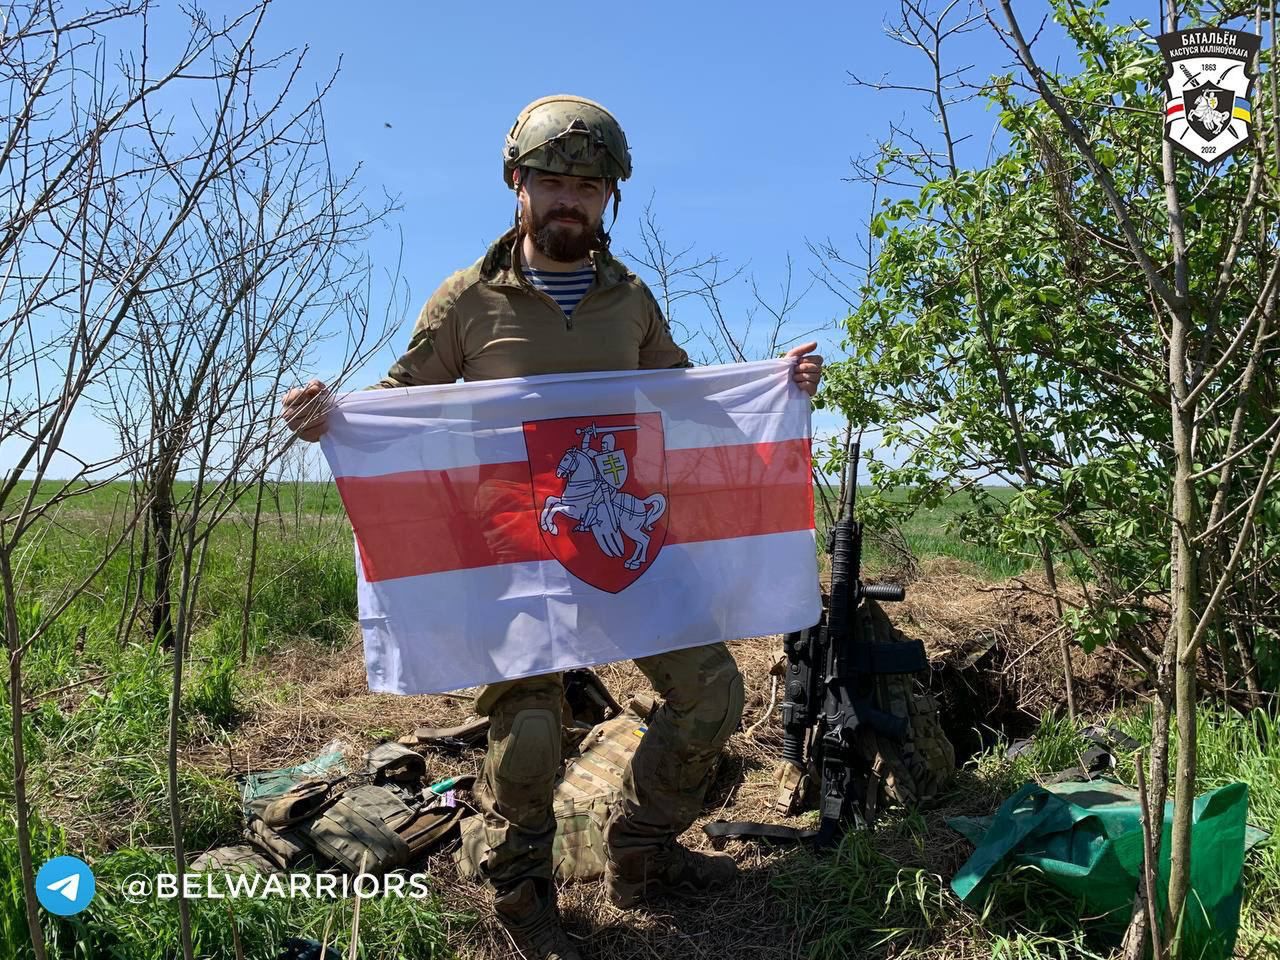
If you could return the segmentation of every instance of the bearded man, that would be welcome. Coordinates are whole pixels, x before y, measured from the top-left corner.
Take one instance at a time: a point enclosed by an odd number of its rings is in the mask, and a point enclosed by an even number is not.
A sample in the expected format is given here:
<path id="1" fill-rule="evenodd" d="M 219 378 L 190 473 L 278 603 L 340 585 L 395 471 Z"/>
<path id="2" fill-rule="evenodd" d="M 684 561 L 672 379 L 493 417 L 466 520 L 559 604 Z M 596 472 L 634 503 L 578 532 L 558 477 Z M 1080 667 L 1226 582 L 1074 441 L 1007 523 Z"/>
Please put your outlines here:
<path id="1" fill-rule="evenodd" d="M 615 118 L 599 104 L 573 95 L 540 98 L 521 111 L 506 137 L 502 178 L 517 194 L 517 221 L 478 261 L 448 278 L 423 307 L 405 352 L 376 386 L 383 388 L 559 373 L 689 367 L 689 357 L 674 341 L 658 303 L 646 285 L 611 254 L 603 220 L 611 203 L 615 219 L 621 195 L 617 184 L 632 174 L 627 140 Z M 629 908 L 657 894 L 722 888 L 737 879 L 737 866 L 729 855 L 692 851 L 676 841 L 700 812 L 715 759 L 738 723 L 743 707 L 743 680 L 724 642 L 636 660 L 662 700 L 627 770 L 623 802 L 606 824 L 608 895 L 616 905 Z M 488 749 L 476 789 L 489 849 L 480 869 L 494 889 L 496 914 L 527 959 L 578 960 L 580 953 L 559 924 L 551 853 L 555 827 L 551 797 L 561 758 L 562 677 L 556 673 L 487 685 L 476 698 L 476 712 L 490 718 Z M 325 385 L 315 381 L 285 395 L 283 416 L 304 440 L 317 440 L 324 430 Z M 817 390 L 823 362 L 812 342 L 786 354 L 797 359 L 794 382 L 811 397 Z"/>

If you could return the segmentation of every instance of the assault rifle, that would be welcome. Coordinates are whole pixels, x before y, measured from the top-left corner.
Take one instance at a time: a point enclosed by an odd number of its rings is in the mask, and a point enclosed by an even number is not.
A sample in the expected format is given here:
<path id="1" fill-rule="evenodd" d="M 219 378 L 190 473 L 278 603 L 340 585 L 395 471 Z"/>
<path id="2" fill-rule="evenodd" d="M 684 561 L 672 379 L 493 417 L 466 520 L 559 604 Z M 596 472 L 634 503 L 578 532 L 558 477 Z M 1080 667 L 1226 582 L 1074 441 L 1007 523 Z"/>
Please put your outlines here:
<path id="1" fill-rule="evenodd" d="M 921 644 L 879 641 L 872 634 L 872 622 L 863 600 L 902 601 L 906 590 L 897 584 L 864 584 L 861 578 L 862 524 L 854 518 L 860 446 L 856 441 L 849 449 L 849 470 L 839 518 L 829 533 L 827 549 L 831 557 L 830 592 L 823 595 L 823 612 L 817 625 L 785 636 L 784 645 L 787 660 L 782 720 L 784 730 L 777 813 L 790 816 L 802 806 L 811 780 L 818 785 L 819 828 L 812 838 L 819 847 L 833 843 L 845 823 L 864 829 L 874 821 L 881 779 L 875 763 L 875 732 L 900 743 L 907 734 L 907 721 L 873 705 L 873 684 L 877 673 L 911 673 L 926 665 Z"/>
<path id="2" fill-rule="evenodd" d="M 819 848 L 832 844 L 847 824 L 864 830 L 874 822 L 882 785 L 892 775 L 894 790 L 900 797 L 903 784 L 902 747 L 907 740 L 909 723 L 899 685 L 886 675 L 915 674 L 928 666 L 922 642 L 902 639 L 880 609 L 869 607 L 865 601 L 900 601 L 906 597 L 903 586 L 892 584 L 864 584 L 861 579 L 862 524 L 854 518 L 860 448 L 856 442 L 849 449 L 849 472 L 839 518 L 828 534 L 827 551 L 831 556 L 830 591 L 823 593 L 819 623 L 783 638 L 786 658 L 782 761 L 775 776 L 780 788 L 774 812 L 786 816 L 800 811 L 812 786 L 816 786 L 820 819 L 817 830 L 801 830 L 776 824 L 716 821 L 703 826 L 710 838 L 752 838 L 782 842 L 811 841 Z"/>

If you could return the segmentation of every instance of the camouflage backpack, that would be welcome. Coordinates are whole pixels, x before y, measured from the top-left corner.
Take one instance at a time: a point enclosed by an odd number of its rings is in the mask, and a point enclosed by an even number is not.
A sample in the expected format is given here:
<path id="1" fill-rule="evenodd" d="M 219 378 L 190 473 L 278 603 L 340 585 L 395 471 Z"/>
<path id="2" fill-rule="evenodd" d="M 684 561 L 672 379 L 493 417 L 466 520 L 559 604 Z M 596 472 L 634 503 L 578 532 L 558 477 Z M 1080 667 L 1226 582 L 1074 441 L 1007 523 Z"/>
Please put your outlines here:
<path id="1" fill-rule="evenodd" d="M 922 645 L 898 632 L 877 602 L 862 603 L 854 614 L 862 620 L 859 633 L 869 639 L 852 650 L 855 668 L 867 686 L 866 707 L 902 721 L 903 737 L 886 736 L 868 722 L 858 726 L 856 745 L 870 773 L 866 806 L 872 815 L 886 800 L 901 805 L 917 804 L 938 794 L 955 771 L 955 750 L 941 726 L 936 700 L 921 681 L 921 672 L 928 668 Z M 795 764 L 783 762 L 774 775 L 779 787 L 775 811 L 785 816 L 798 812 L 817 787 L 817 770 L 800 770 Z"/>
<path id="2" fill-rule="evenodd" d="M 624 773 L 644 734 L 655 704 L 650 697 L 635 697 L 620 715 L 596 725 L 583 739 L 576 755 L 570 758 L 555 786 L 553 806 L 556 828 L 552 854 L 556 878 L 561 881 L 596 879 L 604 875 L 605 863 L 604 826 L 612 808 L 621 798 Z M 480 879 L 479 865 L 487 853 L 482 817 L 473 817 L 463 821 L 461 828 L 462 843 L 453 856 L 461 875 L 474 879 Z"/>
<path id="3" fill-rule="evenodd" d="M 919 803 L 937 794 L 954 773 L 954 748 L 940 726 L 938 706 L 919 678 L 929 665 L 919 640 L 909 640 L 897 631 L 877 603 L 869 601 L 856 607 L 858 641 L 847 653 L 847 664 L 859 680 L 851 703 L 861 719 L 854 732 L 852 746 L 861 759 L 861 774 L 855 783 L 859 791 L 844 800 L 854 805 L 865 824 L 871 825 L 886 800 L 905 805 Z M 819 797 L 821 775 L 810 754 L 805 765 L 785 758 L 774 773 L 778 788 L 775 812 L 784 816 L 795 815 Z M 819 840 L 820 830 L 744 821 L 716 821 L 703 825 L 704 832 L 713 839 L 750 838 L 789 842 Z M 810 727 L 807 736 L 816 736 L 815 728 Z"/>
<path id="4" fill-rule="evenodd" d="M 862 752 L 871 765 L 884 797 L 900 805 L 916 804 L 935 796 L 947 783 L 955 770 L 955 755 L 953 746 L 942 729 L 936 700 L 922 682 L 920 672 L 889 672 L 869 663 L 867 672 L 871 679 L 873 705 L 883 712 L 906 720 L 906 734 L 900 741 L 880 734 L 869 725 L 863 726 Z M 896 629 L 878 603 L 862 604 L 858 615 L 866 617 L 874 640 L 882 644 L 916 644 Z"/>

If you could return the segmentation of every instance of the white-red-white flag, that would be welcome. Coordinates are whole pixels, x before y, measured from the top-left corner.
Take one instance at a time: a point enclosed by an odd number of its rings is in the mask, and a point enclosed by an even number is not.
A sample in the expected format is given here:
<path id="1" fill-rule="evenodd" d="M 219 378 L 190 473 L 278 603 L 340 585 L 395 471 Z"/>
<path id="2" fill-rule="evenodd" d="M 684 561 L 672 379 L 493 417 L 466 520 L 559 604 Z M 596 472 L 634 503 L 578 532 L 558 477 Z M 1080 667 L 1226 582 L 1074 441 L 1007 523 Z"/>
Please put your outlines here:
<path id="1" fill-rule="evenodd" d="M 405 694 L 441 692 L 502 680 L 633 658 L 719 641 L 797 630 L 815 623 L 821 611 L 815 545 L 808 399 L 792 381 L 793 362 L 775 360 L 691 369 L 586 373 L 355 392 L 338 397 L 322 444 L 356 535 L 359 609 L 370 689 Z"/>

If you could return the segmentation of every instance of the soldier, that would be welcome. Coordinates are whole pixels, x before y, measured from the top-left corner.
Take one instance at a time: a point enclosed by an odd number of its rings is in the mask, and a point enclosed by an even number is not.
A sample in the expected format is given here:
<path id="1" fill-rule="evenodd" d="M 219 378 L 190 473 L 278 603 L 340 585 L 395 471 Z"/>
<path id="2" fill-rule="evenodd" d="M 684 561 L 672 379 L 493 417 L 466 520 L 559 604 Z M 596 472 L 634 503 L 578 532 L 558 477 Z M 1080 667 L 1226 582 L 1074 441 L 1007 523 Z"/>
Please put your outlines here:
<path id="1" fill-rule="evenodd" d="M 447 279 L 424 305 L 405 352 L 376 387 L 393 387 L 566 372 L 690 367 L 688 355 L 675 343 L 659 305 L 646 285 L 610 254 L 603 218 L 611 201 L 615 220 L 620 198 L 618 183 L 631 175 L 631 159 L 625 135 L 612 115 L 595 101 L 562 95 L 540 98 L 522 110 L 508 133 L 503 158 L 503 180 L 517 195 L 516 223 L 478 261 Z M 657 893 L 717 889 L 733 882 L 739 871 L 729 855 L 691 851 L 676 841 L 700 812 L 714 761 L 741 717 L 743 681 L 724 642 L 636 660 L 663 700 L 635 754 L 624 785 L 624 801 L 606 826 L 608 895 L 615 904 L 628 908 Z M 489 850 L 481 869 L 495 891 L 495 912 L 526 958 L 576 960 L 581 956 L 559 924 L 551 854 L 555 826 L 551 796 L 561 757 L 562 678 L 557 673 L 487 685 L 476 698 L 476 712 L 490 718 L 488 749 L 476 788 Z M 316 380 L 285 395 L 283 416 L 304 440 L 315 441 L 323 434 L 327 387 Z M 822 361 L 811 342 L 786 354 L 798 358 L 794 380 L 810 397 L 817 391 Z"/>

